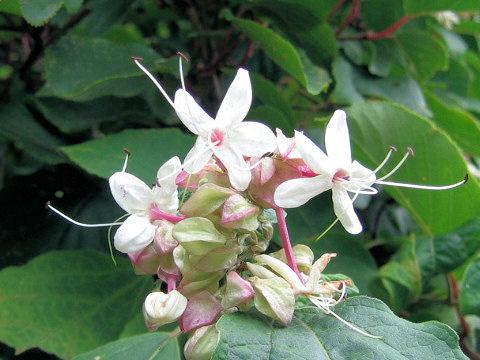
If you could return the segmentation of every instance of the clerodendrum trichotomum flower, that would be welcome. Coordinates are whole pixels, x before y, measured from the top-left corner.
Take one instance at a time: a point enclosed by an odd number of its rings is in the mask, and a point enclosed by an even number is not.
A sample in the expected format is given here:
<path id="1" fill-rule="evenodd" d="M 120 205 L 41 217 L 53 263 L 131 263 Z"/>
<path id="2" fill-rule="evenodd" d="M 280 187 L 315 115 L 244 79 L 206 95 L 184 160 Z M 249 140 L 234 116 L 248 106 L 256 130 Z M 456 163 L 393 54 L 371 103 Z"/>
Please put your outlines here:
<path id="1" fill-rule="evenodd" d="M 250 109 L 252 98 L 252 90 L 248 71 L 244 69 L 239 69 L 223 100 L 215 118 L 210 117 L 196 102 L 190 94 L 183 88 L 176 91 L 174 102 L 170 100 L 161 86 L 153 77 L 136 59 L 137 64 L 154 82 L 174 108 L 181 121 L 190 131 L 198 136 L 194 146 L 187 155 L 184 162 L 184 169 L 190 173 L 197 173 L 206 165 L 213 154 L 220 160 L 227 170 L 230 182 L 235 189 L 242 191 L 248 187 L 251 179 L 251 168 L 246 162 L 243 156 L 252 157 L 259 157 L 275 150 L 277 145 L 274 133 L 265 125 L 259 122 L 243 121 Z"/>
<path id="2" fill-rule="evenodd" d="M 335 214 L 347 231 L 355 235 L 362 231 L 362 226 L 353 208 L 353 202 L 359 194 L 376 194 L 378 190 L 371 188 L 373 184 L 387 185 L 432 190 L 444 190 L 456 187 L 466 182 L 467 178 L 455 184 L 444 186 L 432 186 L 398 183 L 384 180 L 392 175 L 404 162 L 411 150 L 406 154 L 395 168 L 386 175 L 378 179 L 375 174 L 380 170 L 387 161 L 394 149 L 392 148 L 383 162 L 373 171 L 365 167 L 356 161 L 352 161 L 349 134 L 345 111 L 337 110 L 332 117 L 327 126 L 325 136 L 326 154 L 308 138 L 300 132 L 295 132 L 295 140 L 297 148 L 305 162 L 317 176 L 289 180 L 279 185 L 274 195 L 274 199 L 277 206 L 285 208 L 291 208 L 301 206 L 310 199 L 323 192 L 331 189 Z M 354 193 L 354 198 L 350 198 L 349 193 Z"/>

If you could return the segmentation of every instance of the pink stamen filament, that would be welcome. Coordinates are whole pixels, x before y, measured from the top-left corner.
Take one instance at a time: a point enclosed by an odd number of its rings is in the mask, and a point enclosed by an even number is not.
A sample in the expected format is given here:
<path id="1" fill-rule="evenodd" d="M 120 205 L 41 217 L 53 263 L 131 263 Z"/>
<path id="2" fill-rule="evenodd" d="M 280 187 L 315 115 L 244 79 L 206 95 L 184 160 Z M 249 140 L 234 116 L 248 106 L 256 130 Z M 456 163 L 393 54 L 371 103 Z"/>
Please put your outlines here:
<path id="1" fill-rule="evenodd" d="M 275 207 L 276 216 L 279 225 L 279 229 L 282 240 L 285 253 L 287 261 L 290 267 L 297 275 L 304 284 L 304 280 L 300 274 L 293 252 L 293 251 L 289 237 L 287 224 L 286 223 L 284 211 L 281 207 Z"/>
<path id="2" fill-rule="evenodd" d="M 186 219 L 186 217 L 173 215 L 165 213 L 158 209 L 157 205 L 153 205 L 150 210 L 150 219 L 151 221 L 158 220 L 165 220 L 169 221 L 173 223 L 177 223 L 185 219 Z"/>

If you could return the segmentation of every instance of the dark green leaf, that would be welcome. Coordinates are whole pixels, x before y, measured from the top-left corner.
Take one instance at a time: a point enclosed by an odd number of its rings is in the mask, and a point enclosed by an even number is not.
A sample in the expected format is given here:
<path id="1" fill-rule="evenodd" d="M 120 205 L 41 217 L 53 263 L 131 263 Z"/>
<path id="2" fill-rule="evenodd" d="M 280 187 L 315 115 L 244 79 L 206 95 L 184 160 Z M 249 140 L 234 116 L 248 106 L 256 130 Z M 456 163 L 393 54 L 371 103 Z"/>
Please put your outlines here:
<path id="1" fill-rule="evenodd" d="M 90 100 L 98 97 L 112 95 L 122 97 L 128 97 L 140 94 L 147 86 L 151 86 L 150 81 L 131 59 L 132 56 L 142 57 L 147 65 L 154 64 L 152 68 L 171 71 L 169 63 L 160 58 L 156 52 L 146 46 L 136 43 L 128 43 L 123 46 L 104 39 L 94 38 L 83 38 L 70 36 L 61 39 L 47 50 L 44 62 L 46 83 L 38 95 L 45 97 L 49 96 L 80 101 Z"/>
<path id="2" fill-rule="evenodd" d="M 52 18 L 58 11 L 63 5 L 67 8 L 68 12 L 73 13 L 79 10 L 82 4 L 83 0 L 21 0 L 20 5 L 22 12 L 26 20 L 31 24 L 35 26 L 40 26 L 44 24 Z"/>
<path id="3" fill-rule="evenodd" d="M 348 111 L 351 137 L 354 149 L 353 156 L 370 168 L 375 168 L 383 159 L 390 146 L 395 146 L 402 152 L 391 159 L 395 163 L 409 146 L 415 150 L 415 157 L 410 159 L 390 180 L 407 183 L 438 185 L 444 185 L 459 182 L 467 172 L 466 164 L 458 148 L 447 135 L 437 128 L 428 120 L 417 115 L 398 105 L 380 102 L 354 104 Z M 470 182 L 456 189 L 444 191 L 432 191 L 385 186 L 385 190 L 410 211 L 427 234 L 439 234 L 454 230 L 480 213 L 480 187 L 474 178 Z M 385 167 L 391 169 L 393 165 Z"/>
<path id="4" fill-rule="evenodd" d="M 119 266 L 115 267 L 109 256 L 89 250 L 90 251 L 59 251 L 51 252 L 36 258 L 24 266 L 7 268 L 0 272 L 0 288 L 2 293 L 0 311 L 2 322 L 0 326 L 0 340 L 16 348 L 20 352 L 31 347 L 38 347 L 63 357 L 71 357 L 79 353 L 90 350 L 118 338 L 125 325 L 141 308 L 144 298 L 152 283 L 148 277 L 135 276 L 128 261 L 120 258 Z"/>
<path id="5" fill-rule="evenodd" d="M 93 360 L 97 359 L 106 360 L 159 360 L 166 359 L 171 360 L 182 359 L 182 353 L 177 339 L 170 339 L 168 333 L 156 332 L 123 339 L 113 342 L 89 352 L 75 357 L 73 360 Z"/>
<path id="6" fill-rule="evenodd" d="M 30 155 L 36 159 L 43 162 L 53 164 L 65 162 L 66 158 L 56 148 L 62 145 L 61 141 L 52 135 L 40 125 L 24 105 L 20 103 L 14 103 L 3 107 L 0 109 L 0 134 L 14 141 L 17 147 L 23 149 Z"/>
<path id="7" fill-rule="evenodd" d="M 404 4 L 407 14 L 415 14 L 427 12 L 432 12 L 445 10 L 460 11 L 471 11 L 480 10 L 480 3 L 476 0 L 437 0 L 433 1 L 429 0 L 404 0 Z"/>
<path id="8" fill-rule="evenodd" d="M 262 105 L 250 110 L 249 115 L 249 119 L 255 121 L 263 122 L 275 131 L 276 127 L 282 129 L 287 136 L 292 135 L 294 128 L 289 122 L 285 115 L 275 107 L 267 105 Z"/>
<path id="9" fill-rule="evenodd" d="M 480 316 L 480 257 L 476 257 L 478 258 L 470 264 L 467 269 L 465 273 L 461 284 L 460 293 L 460 308 L 463 315 L 467 315 L 468 314 Z"/>
<path id="10" fill-rule="evenodd" d="M 435 359 L 468 359 L 460 350 L 456 333 L 446 325 L 436 322 L 429 322 L 421 324 L 414 324 L 395 316 L 380 300 L 360 296 L 350 298 L 336 306 L 334 311 L 345 320 L 371 334 L 381 336 L 379 339 L 370 338 L 351 329 L 334 317 L 314 308 L 307 308 L 296 310 L 292 323 L 285 328 L 263 320 L 251 314 L 237 313 L 222 316 L 216 326 L 221 336 L 213 360 L 267 359 L 276 360 L 304 359 L 333 360 L 370 359 L 387 359 L 391 360 L 402 359 L 428 360 Z"/>
<path id="11" fill-rule="evenodd" d="M 333 91 L 331 96 L 334 101 L 338 103 L 348 104 L 352 104 L 356 102 L 363 101 L 364 99 L 363 97 L 357 89 L 354 84 L 354 70 L 352 65 L 342 57 L 338 57 L 332 64 L 333 68 L 333 74 L 335 81 L 335 87 Z"/>
<path id="12" fill-rule="evenodd" d="M 20 0 L 4 0 L 0 1 L 0 11 L 17 15 L 21 15 Z"/>
<path id="13" fill-rule="evenodd" d="M 403 8 L 402 0 L 390 0 L 388 4 L 388 11 L 385 11 L 385 2 L 382 0 L 368 0 L 363 2 L 362 3 L 362 18 L 365 22 L 368 29 L 379 32 L 388 28 L 401 19 L 404 13 Z"/>
<path id="14" fill-rule="evenodd" d="M 475 21 L 470 20 L 467 20 L 455 25 L 453 30 L 459 33 L 464 34 L 478 34 L 480 31 L 480 23 Z"/>
<path id="15" fill-rule="evenodd" d="M 75 145 L 62 148 L 65 153 L 77 164 L 92 174 L 107 178 L 117 171 L 121 171 L 125 156 L 123 149 L 126 148 L 131 151 L 132 155 L 129 160 L 128 171 L 150 184 L 154 182 L 157 169 L 167 160 L 176 155 L 182 159 L 193 144 L 193 137 L 185 134 L 177 129 L 153 129 L 149 130 L 126 130 L 117 134 Z"/>
<path id="16" fill-rule="evenodd" d="M 257 42 L 260 46 L 272 60 L 302 83 L 303 86 L 312 94 L 316 95 L 328 88 L 330 81 L 328 74 L 324 69 L 314 65 L 311 62 L 304 54 L 300 54 L 296 48 L 289 42 L 271 30 L 253 21 L 236 18 L 231 16 L 227 18 L 243 32 Z"/>

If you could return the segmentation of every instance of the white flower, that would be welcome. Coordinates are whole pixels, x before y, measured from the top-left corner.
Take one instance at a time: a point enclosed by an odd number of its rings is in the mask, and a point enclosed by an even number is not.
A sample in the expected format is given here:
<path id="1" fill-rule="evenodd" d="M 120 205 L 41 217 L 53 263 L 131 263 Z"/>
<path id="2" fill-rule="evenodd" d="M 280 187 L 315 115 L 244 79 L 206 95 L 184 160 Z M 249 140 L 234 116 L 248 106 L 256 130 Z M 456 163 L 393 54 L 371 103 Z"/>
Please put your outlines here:
<path id="1" fill-rule="evenodd" d="M 183 89 L 177 90 L 174 101 L 174 107 L 179 118 L 189 130 L 198 136 L 195 144 L 185 159 L 185 170 L 190 173 L 196 173 L 204 167 L 213 154 L 220 160 L 227 169 L 230 181 L 233 187 L 241 191 L 247 188 L 251 179 L 250 169 L 243 157 L 259 157 L 275 150 L 277 145 L 275 135 L 266 125 L 257 122 L 243 121 L 249 110 L 252 99 L 252 92 L 248 70 L 239 69 L 235 78 L 230 86 L 214 119 L 209 116 L 195 101 L 189 93 Z"/>
<path id="2" fill-rule="evenodd" d="M 302 157 L 296 148 L 295 140 L 292 138 L 287 138 L 283 133 L 281 129 L 277 128 L 276 127 L 277 146 L 277 150 L 282 159 L 298 159 Z"/>
<path id="3" fill-rule="evenodd" d="M 345 112 L 337 109 L 327 125 L 325 136 L 326 154 L 309 139 L 300 132 L 295 132 L 295 140 L 296 146 L 304 161 L 317 176 L 306 178 L 301 178 L 289 180 L 279 185 L 274 195 L 274 200 L 277 206 L 284 208 L 291 208 L 301 206 L 310 199 L 323 192 L 331 189 L 334 211 L 338 219 L 349 233 L 356 234 L 362 231 L 362 226 L 353 208 L 353 202 L 359 194 L 376 194 L 377 190 L 371 187 L 374 183 L 376 184 L 432 190 L 443 190 L 453 188 L 463 184 L 467 181 L 468 176 L 462 181 L 455 184 L 444 186 L 433 186 L 397 183 L 384 180 L 397 171 L 409 155 L 413 155 L 413 150 L 409 150 L 398 164 L 386 175 L 378 180 L 375 174 L 385 165 L 395 148 L 391 148 L 383 162 L 373 171 L 365 167 L 356 161 L 352 161 L 350 145 L 350 141 Z M 349 192 L 356 194 L 352 200 L 349 196 Z"/>
<path id="4" fill-rule="evenodd" d="M 181 166 L 180 161 L 178 157 L 173 157 L 161 166 L 157 174 L 157 183 L 152 189 L 141 180 L 133 175 L 124 171 L 126 166 L 122 171 L 114 173 L 109 179 L 109 183 L 112 194 L 118 205 L 130 215 L 124 222 L 117 231 L 114 237 L 114 244 L 117 250 L 126 253 L 136 252 L 143 249 L 153 241 L 155 234 L 156 226 L 151 223 L 152 219 L 152 207 L 157 212 L 163 212 L 167 214 L 173 214 L 177 211 L 178 205 L 178 192 L 175 183 L 175 175 L 179 173 Z"/>
<path id="5" fill-rule="evenodd" d="M 156 328 L 164 324 L 167 324 L 177 320 L 184 312 L 188 302 L 186 297 L 176 290 L 172 290 L 168 294 L 158 291 L 150 293 L 146 298 L 143 307 L 143 312 L 145 320 L 149 328 L 152 329 Z"/>

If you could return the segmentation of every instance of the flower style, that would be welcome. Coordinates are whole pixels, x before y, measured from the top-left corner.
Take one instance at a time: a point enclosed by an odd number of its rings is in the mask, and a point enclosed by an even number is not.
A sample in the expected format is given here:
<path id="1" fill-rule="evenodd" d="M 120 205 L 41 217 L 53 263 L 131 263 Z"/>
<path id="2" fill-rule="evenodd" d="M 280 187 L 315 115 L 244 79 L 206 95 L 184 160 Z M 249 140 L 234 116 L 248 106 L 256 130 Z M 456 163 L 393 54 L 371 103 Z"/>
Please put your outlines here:
<path id="1" fill-rule="evenodd" d="M 252 90 L 248 71 L 244 69 L 239 69 L 222 102 L 215 118 L 210 117 L 196 102 L 193 98 L 185 89 L 181 67 L 181 58 L 179 58 L 179 64 L 182 83 L 182 88 L 176 91 L 174 101 L 170 99 L 159 83 L 138 60 L 134 59 L 135 63 L 148 75 L 175 110 L 183 124 L 193 133 L 198 136 L 194 146 L 186 156 L 183 166 L 188 173 L 193 174 L 201 171 L 213 154 L 226 167 L 231 184 L 236 190 L 243 191 L 247 189 L 251 179 L 250 168 L 243 157 L 260 157 L 275 150 L 277 146 L 277 139 L 269 127 L 259 122 L 243 121 L 249 111 L 252 100 Z"/>
<path id="2" fill-rule="evenodd" d="M 117 250 L 126 253 L 131 253 L 139 251 L 143 249 L 151 243 L 155 236 L 157 226 L 151 223 L 155 220 L 177 220 L 175 214 L 178 208 L 178 193 L 175 181 L 176 176 L 180 172 L 181 166 L 179 158 L 175 156 L 162 165 L 157 173 L 157 183 L 153 188 L 149 188 L 143 181 L 129 173 L 125 172 L 126 162 L 122 171 L 114 173 L 109 179 L 109 183 L 112 194 L 118 205 L 130 215 L 119 228 L 115 234 L 114 239 L 114 245 Z"/>
<path id="3" fill-rule="evenodd" d="M 362 231 L 362 226 L 353 207 L 353 202 L 359 194 L 376 194 L 378 190 L 371 188 L 373 184 L 387 185 L 432 190 L 444 190 L 456 187 L 465 183 L 469 177 L 455 184 L 443 186 L 433 186 L 397 183 L 384 180 L 394 174 L 409 155 L 413 155 L 411 148 L 391 172 L 381 178 L 377 179 L 375 174 L 384 166 L 395 149 L 391 148 L 383 162 L 373 171 L 365 167 L 356 161 L 352 161 L 349 134 L 345 112 L 337 109 L 326 127 L 325 140 L 326 154 L 301 132 L 295 131 L 295 140 L 297 148 L 305 162 L 316 176 L 289 180 L 279 185 L 274 194 L 274 199 L 277 206 L 285 208 L 299 207 L 315 196 L 330 189 L 332 190 L 332 197 L 335 214 L 348 233 L 357 234 Z M 355 193 L 352 200 L 348 192 Z"/>

